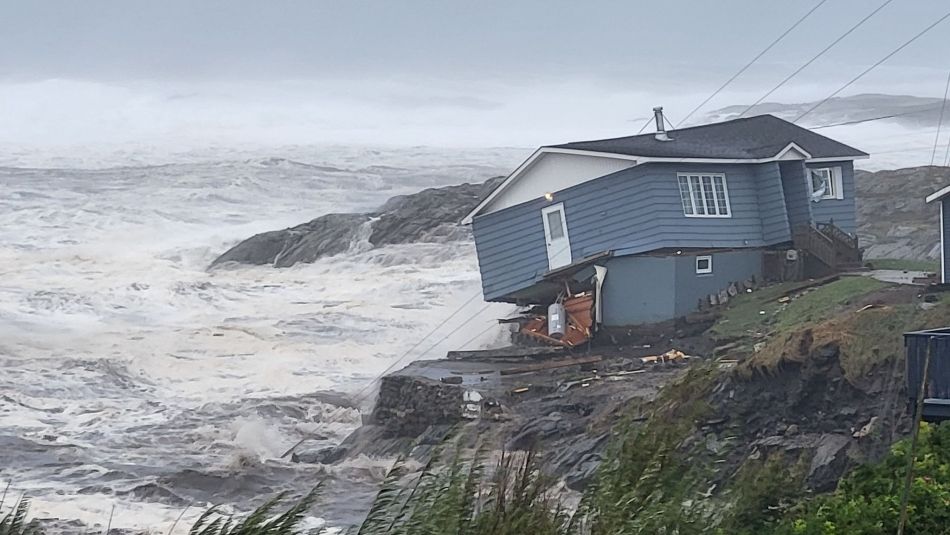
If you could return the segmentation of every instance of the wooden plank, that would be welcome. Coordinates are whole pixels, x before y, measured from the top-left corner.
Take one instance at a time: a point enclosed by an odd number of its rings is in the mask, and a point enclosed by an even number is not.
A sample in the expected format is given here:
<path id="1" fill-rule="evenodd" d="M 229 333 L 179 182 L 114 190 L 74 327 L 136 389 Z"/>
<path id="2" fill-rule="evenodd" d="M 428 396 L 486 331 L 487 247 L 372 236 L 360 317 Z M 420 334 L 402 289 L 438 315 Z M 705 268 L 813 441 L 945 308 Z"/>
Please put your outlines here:
<path id="1" fill-rule="evenodd" d="M 505 369 L 500 371 L 500 375 L 504 376 L 532 372 L 559 368 L 577 365 L 601 362 L 602 356 L 591 356 L 589 357 L 573 358 L 542 362 L 531 364 L 516 368 Z"/>

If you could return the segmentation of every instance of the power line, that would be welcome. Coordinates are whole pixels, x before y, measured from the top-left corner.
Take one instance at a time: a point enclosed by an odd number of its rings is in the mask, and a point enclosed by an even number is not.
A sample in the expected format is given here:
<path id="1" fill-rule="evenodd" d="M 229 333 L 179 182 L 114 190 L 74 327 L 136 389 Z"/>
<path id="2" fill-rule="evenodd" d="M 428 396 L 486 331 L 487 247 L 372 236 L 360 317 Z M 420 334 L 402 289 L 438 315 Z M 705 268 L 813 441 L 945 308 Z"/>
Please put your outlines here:
<path id="1" fill-rule="evenodd" d="M 859 124 L 872 121 L 887 119 L 922 113 L 932 109 L 936 109 L 938 105 L 936 103 L 935 105 L 923 107 L 919 109 L 911 111 L 881 116 L 859 119 L 848 121 L 817 126 L 809 127 L 812 130 L 839 126 Z"/>
<path id="2" fill-rule="evenodd" d="M 365 396 L 376 383 L 398 365 L 427 339 L 433 335 L 436 331 L 446 324 L 460 312 L 470 303 L 482 293 L 476 292 L 464 302 L 451 314 L 443 320 L 411 347 L 353 395 L 357 406 L 366 400 Z M 486 303 L 483 307 L 469 317 L 417 356 L 423 356 L 453 335 L 490 307 L 492 303 Z M 280 458 L 285 458 L 296 450 L 300 445 L 314 437 L 311 432 L 303 437 L 280 456 Z M 338 416 L 345 407 L 337 407 L 322 424 L 327 425 L 336 421 Z M 479 336 L 490 330 L 491 326 L 463 344 L 466 345 Z M 571 244 L 567 244 L 557 252 L 559 254 L 568 248 Z"/>
<path id="3" fill-rule="evenodd" d="M 777 44 L 828 0 L 821 0 L 800 18 L 746 64 L 728 79 L 710 95 L 686 115 L 677 125 L 681 124 L 716 96 L 726 87 L 730 84 Z"/>
<path id="4" fill-rule="evenodd" d="M 950 12 L 947 13 L 935 21 L 911 38 L 876 62 L 826 97 L 800 115 L 791 122 L 796 123 L 804 117 L 809 114 L 829 100 L 854 83 L 893 56 L 905 48 L 945 20 L 950 16 Z"/>
<path id="5" fill-rule="evenodd" d="M 642 127 L 641 127 L 637 133 L 637 135 L 641 134 L 646 128 L 653 120 L 654 119 L 653 117 L 649 117 Z"/>
<path id="6" fill-rule="evenodd" d="M 871 12 L 832 42 L 822 50 L 786 77 L 780 82 L 743 111 L 739 115 L 740 118 L 776 91 L 814 62 L 845 38 L 853 32 L 882 9 L 894 0 L 885 0 L 885 2 Z"/>
<path id="7" fill-rule="evenodd" d="M 950 89 L 950 73 L 949 71 L 943 99 L 941 107 L 940 114 L 937 126 L 937 130 L 934 143 L 930 165 L 933 166 L 937 151 L 942 123 L 947 100 L 948 92 Z M 948 141 L 948 146 L 950 146 L 950 141 Z"/>

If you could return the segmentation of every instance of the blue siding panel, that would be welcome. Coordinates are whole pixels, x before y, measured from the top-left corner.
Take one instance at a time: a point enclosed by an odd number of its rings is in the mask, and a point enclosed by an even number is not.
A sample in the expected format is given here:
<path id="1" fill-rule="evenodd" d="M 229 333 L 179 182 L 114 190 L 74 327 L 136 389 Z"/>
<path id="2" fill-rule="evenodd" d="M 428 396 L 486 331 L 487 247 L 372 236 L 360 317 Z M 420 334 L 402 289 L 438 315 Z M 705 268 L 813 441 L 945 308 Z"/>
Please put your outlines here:
<path id="1" fill-rule="evenodd" d="M 857 229 L 856 220 L 856 209 L 854 173 L 853 162 L 849 161 L 814 164 L 807 164 L 807 168 L 837 167 L 841 168 L 843 192 L 843 199 L 823 199 L 817 202 L 813 202 L 811 208 L 814 221 L 822 223 L 832 222 L 839 227 L 849 233 L 855 233 Z"/>
<path id="2" fill-rule="evenodd" d="M 608 326 L 622 326 L 663 321 L 674 317 L 675 273 L 673 257 L 625 256 L 610 259 L 606 264 L 607 274 L 602 290 L 603 302 L 603 323 Z"/>
<path id="3" fill-rule="evenodd" d="M 616 257 L 612 258 L 606 263 L 607 275 L 603 288 L 603 321 L 606 326 L 622 326 L 665 321 L 686 315 L 697 310 L 700 302 L 728 287 L 730 283 L 743 281 L 753 277 L 762 280 L 762 249 L 750 249 L 737 251 L 712 252 L 713 274 L 696 274 L 696 255 L 649 256 L 645 255 Z"/>
<path id="4" fill-rule="evenodd" d="M 482 275 L 482 288 L 486 300 L 490 300 L 532 284 L 537 277 L 547 271 L 547 256 L 540 210 L 545 204 L 542 199 L 476 218 L 473 222 L 473 232 L 476 237 L 476 252 Z"/>
<path id="5" fill-rule="evenodd" d="M 748 250 L 715 252 L 711 254 L 713 272 L 708 274 L 697 274 L 695 269 L 696 257 L 685 255 L 675 257 L 675 317 L 681 317 L 697 310 L 700 300 L 708 299 L 709 295 L 728 288 L 730 284 L 747 280 L 752 277 L 762 281 L 763 263 L 762 249 L 751 249 Z"/>
<path id="6" fill-rule="evenodd" d="M 689 164 L 650 163 L 623 170 L 555 193 L 554 202 L 563 202 L 574 261 L 609 249 L 621 254 L 630 254 L 665 247 L 756 247 L 764 245 L 758 182 L 761 174 L 755 165 Z M 535 283 L 548 269 L 541 210 L 548 202 L 540 198 L 504 210 L 476 217 L 473 225 L 485 299 L 494 300 Z M 683 212 L 677 178 L 678 172 L 713 172 L 726 174 L 732 218 L 686 217 Z"/>
<path id="7" fill-rule="evenodd" d="M 771 162 L 757 166 L 758 201 L 762 222 L 763 242 L 768 245 L 785 242 L 791 240 L 791 234 L 780 169 L 778 162 Z"/>
<path id="8" fill-rule="evenodd" d="M 944 198 L 941 202 L 941 244 L 942 250 L 941 264 L 943 275 L 942 283 L 950 281 L 950 266 L 946 265 L 946 260 L 950 258 L 950 198 Z"/>
<path id="9" fill-rule="evenodd" d="M 572 245 L 578 253 L 577 258 L 608 250 L 622 251 L 627 254 L 652 250 L 661 247 L 717 247 L 762 245 L 762 229 L 756 194 L 755 175 L 751 166 L 732 165 L 662 164 L 647 164 L 598 179 L 589 184 L 603 182 L 607 188 L 598 195 L 590 196 L 590 192 L 583 192 L 584 196 L 568 196 L 565 202 Z M 683 212 L 677 180 L 678 172 L 725 172 L 729 194 L 732 217 L 725 218 L 686 217 Z M 574 192 L 565 189 L 566 194 Z"/>
<path id="10" fill-rule="evenodd" d="M 789 241 L 794 225 L 832 219 L 847 232 L 854 232 L 854 175 L 851 161 L 825 165 L 841 166 L 845 200 L 811 203 L 805 165 L 800 160 L 759 164 L 690 164 L 648 163 L 607 175 L 555 193 L 553 202 L 563 202 L 574 261 L 612 249 L 616 255 L 629 255 L 665 248 L 755 248 Z M 550 203 L 540 198 L 496 212 L 475 217 L 473 225 L 485 299 L 496 300 L 534 284 L 548 269 L 541 210 Z M 683 212 L 677 180 L 678 172 L 713 172 L 726 174 L 732 216 L 728 218 L 686 217 Z"/>
<path id="11" fill-rule="evenodd" d="M 811 203 L 804 162 L 800 161 L 779 162 L 782 183 L 789 224 L 792 229 L 798 226 L 812 223 Z"/>

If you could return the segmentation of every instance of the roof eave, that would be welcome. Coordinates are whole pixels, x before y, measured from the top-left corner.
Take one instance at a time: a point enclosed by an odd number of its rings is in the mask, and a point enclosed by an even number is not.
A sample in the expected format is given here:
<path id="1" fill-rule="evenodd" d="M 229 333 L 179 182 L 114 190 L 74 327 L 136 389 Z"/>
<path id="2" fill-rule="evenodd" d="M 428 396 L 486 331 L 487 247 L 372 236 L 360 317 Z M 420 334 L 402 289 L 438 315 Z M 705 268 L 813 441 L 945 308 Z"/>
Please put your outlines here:
<path id="1" fill-rule="evenodd" d="M 708 163 L 719 164 L 742 163 L 748 164 L 765 163 L 777 161 L 790 150 L 794 149 L 806 157 L 805 162 L 826 162 L 856 160 L 869 158 L 869 154 L 853 149 L 861 155 L 820 157 L 815 159 L 809 152 L 792 142 L 772 156 L 765 158 L 707 158 L 685 157 L 652 157 L 630 154 L 589 150 L 556 146 L 542 146 L 537 149 L 517 168 L 460 221 L 460 225 L 471 225 L 474 219 L 478 215 L 500 195 L 543 154 L 548 153 L 574 154 L 618 159 L 631 160 L 637 165 L 645 163 Z"/>
<path id="2" fill-rule="evenodd" d="M 950 194 L 950 185 L 949 185 L 929 195 L 925 198 L 925 202 L 929 204 L 930 203 L 935 201 L 940 200 Z"/>

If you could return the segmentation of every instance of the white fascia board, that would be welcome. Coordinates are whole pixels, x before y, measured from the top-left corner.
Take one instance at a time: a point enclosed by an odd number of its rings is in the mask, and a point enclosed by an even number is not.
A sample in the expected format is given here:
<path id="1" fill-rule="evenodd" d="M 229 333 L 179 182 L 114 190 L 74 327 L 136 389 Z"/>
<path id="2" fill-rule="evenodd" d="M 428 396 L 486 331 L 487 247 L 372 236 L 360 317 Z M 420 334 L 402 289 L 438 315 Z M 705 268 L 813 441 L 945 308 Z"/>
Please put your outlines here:
<path id="1" fill-rule="evenodd" d="M 481 202 L 460 221 L 461 225 L 467 225 L 471 224 L 473 219 L 477 215 L 508 188 L 511 184 L 534 164 L 543 154 L 550 153 L 558 153 L 600 157 L 625 160 L 631 160 L 635 161 L 636 157 L 611 153 L 570 149 L 565 149 L 549 147 L 542 147 L 537 150 L 517 168 L 497 187 Z"/>
<path id="2" fill-rule="evenodd" d="M 811 154 L 793 142 L 792 142 L 779 152 L 779 153 L 772 158 L 776 160 L 781 160 L 786 154 L 793 150 L 805 157 L 802 159 L 808 160 L 812 159 Z"/>
<path id="3" fill-rule="evenodd" d="M 836 157 L 811 158 L 806 161 L 809 163 L 820 163 L 829 162 L 846 161 L 850 161 L 863 159 L 867 159 L 871 156 L 865 154 L 860 156 Z"/>
<path id="4" fill-rule="evenodd" d="M 926 197 L 926 203 L 930 203 L 934 201 L 938 200 L 949 194 L 950 194 L 950 186 L 947 186 Z"/>
<path id="5" fill-rule="evenodd" d="M 543 147 L 535 151 L 482 201 L 461 220 L 461 225 L 470 225 L 474 217 L 485 207 L 489 204 L 499 195 L 522 173 L 543 153 Z"/>

